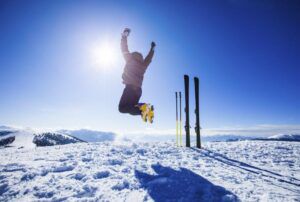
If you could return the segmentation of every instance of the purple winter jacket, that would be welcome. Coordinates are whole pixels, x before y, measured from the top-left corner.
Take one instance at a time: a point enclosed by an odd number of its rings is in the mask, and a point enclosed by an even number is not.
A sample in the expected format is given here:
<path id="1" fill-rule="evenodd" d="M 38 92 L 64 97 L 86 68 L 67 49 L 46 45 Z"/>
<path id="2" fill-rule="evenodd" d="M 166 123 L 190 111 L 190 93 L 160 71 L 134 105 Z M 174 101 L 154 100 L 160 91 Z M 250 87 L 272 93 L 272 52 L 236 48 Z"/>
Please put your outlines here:
<path id="1" fill-rule="evenodd" d="M 129 52 L 127 41 L 127 37 L 126 36 L 122 36 L 121 43 L 121 50 L 126 62 L 126 64 L 122 75 L 123 83 L 126 85 L 132 85 L 136 87 L 142 87 L 143 80 L 145 71 L 151 62 L 152 58 L 154 54 L 154 50 L 152 48 L 145 59 L 143 61 L 142 55 L 139 56 L 141 57 L 135 57 L 139 55 L 139 53 L 134 54 Z"/>

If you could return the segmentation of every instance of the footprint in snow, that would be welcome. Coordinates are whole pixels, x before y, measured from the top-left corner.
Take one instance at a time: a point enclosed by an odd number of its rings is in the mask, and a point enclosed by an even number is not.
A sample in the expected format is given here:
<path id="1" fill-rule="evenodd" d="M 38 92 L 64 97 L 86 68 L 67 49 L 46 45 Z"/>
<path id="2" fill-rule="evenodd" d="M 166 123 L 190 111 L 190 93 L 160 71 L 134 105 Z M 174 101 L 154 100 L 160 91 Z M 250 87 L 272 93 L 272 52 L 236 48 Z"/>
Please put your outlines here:
<path id="1" fill-rule="evenodd" d="M 43 192 L 38 192 L 33 195 L 40 199 L 43 198 L 50 198 L 54 196 L 54 192 L 50 191 L 52 192 L 48 192 L 42 191 Z"/>
<path id="2" fill-rule="evenodd" d="M 64 165 L 62 166 L 54 167 L 52 170 L 52 172 L 61 172 L 72 171 L 75 167 L 71 165 L 67 166 L 68 165 Z"/>
<path id="3" fill-rule="evenodd" d="M 124 189 L 128 189 L 129 187 L 129 182 L 125 180 L 125 181 L 122 182 L 117 184 L 112 187 L 113 190 L 117 190 L 120 191 Z"/>
<path id="4" fill-rule="evenodd" d="M 1 180 L 6 178 L 4 175 L 0 175 L 0 180 Z"/>
<path id="5" fill-rule="evenodd" d="M 84 180 L 82 179 L 86 177 L 86 175 L 81 173 L 76 173 L 75 175 L 71 175 L 71 178 L 73 179 L 80 180 L 78 181 Z"/>
<path id="6" fill-rule="evenodd" d="M 41 161 L 46 159 L 43 158 L 38 158 L 34 159 L 34 161 Z"/>
<path id="7" fill-rule="evenodd" d="M 89 162 L 93 160 L 90 158 L 83 157 L 81 160 L 84 162 Z"/>
<path id="8" fill-rule="evenodd" d="M 25 174 L 21 177 L 21 181 L 27 181 L 31 180 L 35 178 L 37 174 L 35 173 L 27 173 Z"/>
<path id="9" fill-rule="evenodd" d="M 88 185 L 86 185 L 81 189 L 83 190 L 78 191 L 77 194 L 76 194 L 73 196 L 79 198 L 88 197 L 94 197 L 97 190 L 97 189 L 98 188 L 94 187 Z"/>
<path id="10" fill-rule="evenodd" d="M 148 152 L 144 149 L 140 148 L 141 149 L 137 149 L 136 152 L 141 155 L 143 156 Z"/>
<path id="11" fill-rule="evenodd" d="M 22 167 L 24 166 L 20 164 L 12 163 L 14 164 L 8 164 L 3 168 L 2 172 L 14 172 L 19 171 L 26 172 L 26 169 Z"/>
<path id="12" fill-rule="evenodd" d="M 123 163 L 123 161 L 118 159 L 110 159 L 109 161 L 108 159 L 108 164 L 111 165 L 122 165 Z"/>
<path id="13" fill-rule="evenodd" d="M 94 180 L 95 179 L 99 179 L 106 178 L 110 176 L 110 172 L 108 171 L 101 171 L 96 173 L 93 175 Z"/>
<path id="14" fill-rule="evenodd" d="M 1 184 L 0 187 L 0 196 L 9 190 L 8 184 L 6 182 L 5 184 Z"/>

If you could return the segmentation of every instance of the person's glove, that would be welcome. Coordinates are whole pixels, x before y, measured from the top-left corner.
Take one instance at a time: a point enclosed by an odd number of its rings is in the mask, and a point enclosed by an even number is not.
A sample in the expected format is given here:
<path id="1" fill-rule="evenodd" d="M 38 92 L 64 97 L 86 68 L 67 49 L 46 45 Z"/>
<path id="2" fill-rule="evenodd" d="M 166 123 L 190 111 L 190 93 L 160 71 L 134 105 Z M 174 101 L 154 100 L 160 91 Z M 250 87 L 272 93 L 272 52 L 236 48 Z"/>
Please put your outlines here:
<path id="1" fill-rule="evenodd" d="M 122 36 L 128 37 L 130 33 L 131 30 L 129 28 L 125 28 L 122 34 Z"/>
<path id="2" fill-rule="evenodd" d="M 156 45 L 155 42 L 152 42 L 151 45 L 151 49 L 154 49 Z"/>

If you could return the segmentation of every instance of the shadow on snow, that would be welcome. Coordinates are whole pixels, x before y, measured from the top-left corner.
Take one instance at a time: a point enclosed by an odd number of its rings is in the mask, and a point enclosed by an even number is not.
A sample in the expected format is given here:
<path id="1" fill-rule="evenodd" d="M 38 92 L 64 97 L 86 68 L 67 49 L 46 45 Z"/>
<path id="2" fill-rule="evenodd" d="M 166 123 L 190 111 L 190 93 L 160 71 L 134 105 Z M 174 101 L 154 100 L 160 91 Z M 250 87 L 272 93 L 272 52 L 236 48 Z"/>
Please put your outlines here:
<path id="1" fill-rule="evenodd" d="M 140 183 L 142 188 L 146 189 L 153 200 L 157 202 L 164 201 L 238 201 L 237 197 L 232 193 L 224 188 L 213 184 L 206 179 L 199 175 L 185 168 L 180 168 L 179 170 L 175 170 L 169 167 L 165 167 L 158 164 L 151 166 L 156 173 L 157 174 L 152 175 L 136 170 L 135 173 L 136 178 L 138 179 Z"/>

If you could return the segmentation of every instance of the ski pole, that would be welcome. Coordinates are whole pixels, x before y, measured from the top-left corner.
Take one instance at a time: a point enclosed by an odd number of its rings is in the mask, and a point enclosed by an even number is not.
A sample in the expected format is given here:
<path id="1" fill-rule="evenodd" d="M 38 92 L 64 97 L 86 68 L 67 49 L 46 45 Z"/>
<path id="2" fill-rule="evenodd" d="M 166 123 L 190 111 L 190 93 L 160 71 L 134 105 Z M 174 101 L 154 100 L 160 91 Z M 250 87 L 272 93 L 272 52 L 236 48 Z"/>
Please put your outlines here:
<path id="1" fill-rule="evenodd" d="M 178 94 L 179 93 L 175 92 L 176 104 L 176 146 L 178 146 Z"/>
<path id="2" fill-rule="evenodd" d="M 180 105 L 179 110 L 180 108 L 179 114 L 180 124 L 179 122 L 180 134 L 180 146 L 182 146 L 182 117 L 181 110 L 182 112 L 181 101 L 181 92 L 179 92 L 179 107 Z"/>

